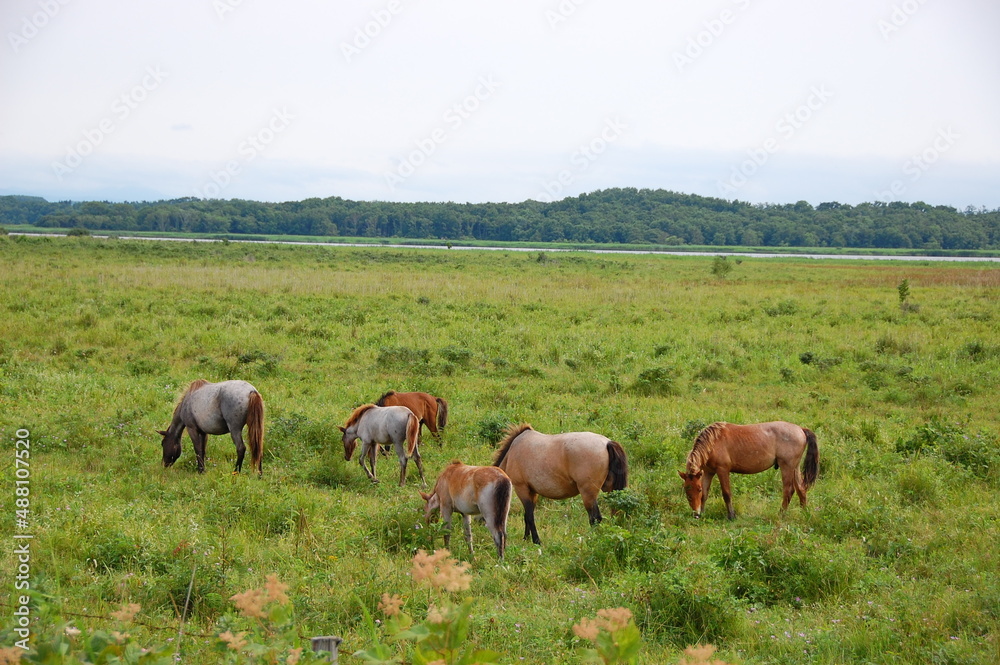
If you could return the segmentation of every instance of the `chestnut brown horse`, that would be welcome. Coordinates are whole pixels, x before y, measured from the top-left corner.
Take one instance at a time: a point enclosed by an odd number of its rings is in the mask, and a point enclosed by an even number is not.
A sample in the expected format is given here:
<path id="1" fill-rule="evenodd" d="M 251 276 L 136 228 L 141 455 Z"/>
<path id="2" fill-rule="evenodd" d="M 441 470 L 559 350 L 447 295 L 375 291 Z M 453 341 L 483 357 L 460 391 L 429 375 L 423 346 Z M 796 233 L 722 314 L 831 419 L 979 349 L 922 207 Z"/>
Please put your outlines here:
<path id="1" fill-rule="evenodd" d="M 350 461 L 357 446 L 357 439 L 362 440 L 362 449 L 358 462 L 374 484 L 378 482 L 375 469 L 376 447 L 380 444 L 392 444 L 399 460 L 400 472 L 399 484 L 401 488 L 405 483 L 407 462 L 412 457 L 417 465 L 422 485 L 426 485 L 418 446 L 419 422 L 416 416 L 407 408 L 400 406 L 379 407 L 373 404 L 366 404 L 354 409 L 343 427 L 339 428 L 343 434 L 342 440 L 344 446 L 345 460 Z M 367 458 L 371 470 L 364 464 Z M 404 442 L 408 448 L 403 448 Z"/>
<path id="2" fill-rule="evenodd" d="M 757 424 L 739 425 L 722 422 L 713 423 L 700 432 L 687 459 L 685 472 L 679 472 L 690 505 L 696 517 L 700 517 L 706 503 L 713 477 L 718 475 L 729 520 L 736 518 L 731 499 L 730 473 L 750 474 L 762 472 L 770 468 L 780 469 L 783 483 L 782 512 L 787 508 L 793 493 L 797 493 L 802 506 L 806 506 L 806 491 L 814 484 L 818 473 L 819 453 L 815 434 L 808 429 L 783 421 L 776 421 Z M 800 474 L 798 464 L 805 451 L 806 457 Z"/>
<path id="3" fill-rule="evenodd" d="M 438 477 L 432 493 L 418 492 L 425 502 L 425 519 L 429 522 L 434 511 L 440 510 L 445 529 L 444 536 L 445 548 L 450 547 L 451 516 L 454 511 L 463 515 L 463 528 L 470 555 L 473 556 L 471 515 L 482 515 L 496 547 L 499 559 L 503 561 L 507 537 L 506 529 L 512 493 L 510 480 L 503 470 L 493 466 L 470 466 L 454 459 Z"/>
<path id="4" fill-rule="evenodd" d="M 167 430 L 157 431 L 162 436 L 163 466 L 170 467 L 181 455 L 181 437 L 185 429 L 192 441 L 197 459 L 199 473 L 204 473 L 207 435 L 230 434 L 236 448 L 235 474 L 240 473 L 246 449 L 242 434 L 243 427 L 247 425 L 247 439 L 251 454 L 251 468 L 262 474 L 262 465 L 264 426 L 264 407 L 260 394 L 249 382 L 235 380 L 213 383 L 200 379 L 191 383 L 175 407 L 170 425 Z"/>
<path id="5" fill-rule="evenodd" d="M 378 406 L 404 406 L 410 409 L 417 417 L 422 425 L 426 426 L 433 436 L 440 442 L 439 430 L 443 429 L 447 424 L 448 412 L 447 402 L 442 398 L 434 396 L 424 392 L 398 392 L 391 390 L 382 395 L 375 403 Z"/>
<path id="6" fill-rule="evenodd" d="M 627 456 L 620 444 L 601 435 L 589 432 L 575 432 L 550 435 L 537 432 L 528 424 L 508 426 L 493 463 L 506 472 L 513 484 L 514 489 L 524 508 L 525 540 L 530 536 L 536 545 L 540 542 L 534 519 L 534 508 L 539 496 L 555 499 L 565 499 L 580 494 L 593 526 L 602 519 L 597 502 L 598 492 L 625 489 L 628 481 Z"/>

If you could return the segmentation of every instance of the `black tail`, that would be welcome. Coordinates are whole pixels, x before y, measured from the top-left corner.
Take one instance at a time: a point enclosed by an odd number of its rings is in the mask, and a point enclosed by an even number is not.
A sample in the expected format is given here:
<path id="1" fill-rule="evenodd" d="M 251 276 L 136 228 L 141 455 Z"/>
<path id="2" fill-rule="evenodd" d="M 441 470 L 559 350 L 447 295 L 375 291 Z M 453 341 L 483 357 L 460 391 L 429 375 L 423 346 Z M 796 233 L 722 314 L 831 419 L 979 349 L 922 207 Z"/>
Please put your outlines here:
<path id="1" fill-rule="evenodd" d="M 604 491 L 608 491 L 620 490 L 626 488 L 628 484 L 628 466 L 626 453 L 620 444 L 615 441 L 609 441 L 607 445 L 607 449 L 609 456 L 608 475 L 603 487 Z M 610 490 L 608 488 L 610 483 Z"/>
<path id="2" fill-rule="evenodd" d="M 506 482 L 498 483 L 494 495 L 494 500 L 496 512 L 495 523 L 493 527 L 502 533 L 506 533 L 506 528 L 512 491 L 512 483 L 508 478 Z"/>
<path id="3" fill-rule="evenodd" d="M 807 489 L 813 485 L 818 475 L 819 457 L 817 439 L 815 433 L 808 429 L 802 428 L 806 437 L 807 445 L 807 451 L 802 471 L 804 485 Z"/>

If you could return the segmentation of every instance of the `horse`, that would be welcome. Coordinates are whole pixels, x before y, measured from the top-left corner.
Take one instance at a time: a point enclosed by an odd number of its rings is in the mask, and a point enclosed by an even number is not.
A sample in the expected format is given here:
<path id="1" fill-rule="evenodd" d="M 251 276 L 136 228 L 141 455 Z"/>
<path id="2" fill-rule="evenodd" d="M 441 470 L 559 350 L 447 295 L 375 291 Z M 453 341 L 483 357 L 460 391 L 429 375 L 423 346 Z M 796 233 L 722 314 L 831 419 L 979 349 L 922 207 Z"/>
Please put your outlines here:
<path id="1" fill-rule="evenodd" d="M 534 519 L 534 509 L 539 495 L 553 499 L 565 499 L 580 494 L 592 526 L 600 522 L 602 518 L 597 502 L 598 492 L 625 489 L 628 481 L 627 456 L 620 444 L 601 435 L 589 432 L 577 432 L 549 435 L 535 431 L 530 424 L 510 425 L 505 431 L 505 438 L 499 443 L 493 464 L 507 473 L 524 508 L 525 540 L 530 536 L 534 544 L 541 544 Z"/>
<path id="2" fill-rule="evenodd" d="M 402 406 L 394 406 L 380 407 L 373 404 L 366 404 L 354 409 L 344 426 L 339 428 L 343 434 L 345 460 L 350 461 L 356 448 L 358 439 L 362 440 L 362 449 L 359 459 L 359 463 L 373 483 L 378 483 L 375 471 L 376 448 L 380 444 L 392 444 L 398 457 L 400 468 L 399 486 L 404 486 L 408 459 L 413 458 L 419 471 L 422 486 L 426 486 L 418 445 L 420 427 L 419 420 L 410 410 Z M 371 471 L 365 465 L 365 458 L 369 460 Z M 403 449 L 403 443 L 407 443 L 407 450 Z"/>
<path id="3" fill-rule="evenodd" d="M 390 390 L 385 393 L 374 403 L 378 406 L 404 406 L 410 409 L 418 418 L 421 424 L 426 426 L 437 441 L 441 444 L 439 431 L 446 427 L 448 415 L 448 405 L 444 399 L 422 392 L 398 392 Z"/>
<path id="4" fill-rule="evenodd" d="M 801 507 L 806 505 L 806 492 L 815 482 L 818 472 L 819 456 L 816 435 L 810 430 L 782 420 L 748 425 L 739 425 L 722 422 L 713 423 L 699 433 L 687 458 L 686 472 L 679 472 L 690 505 L 696 518 L 700 517 L 706 503 L 713 477 L 718 475 L 729 520 L 736 518 L 731 498 L 729 473 L 754 474 L 773 468 L 781 470 L 783 489 L 782 511 L 786 510 L 793 493 L 798 493 Z M 804 452 L 806 453 L 801 475 L 797 466 Z"/>
<path id="5" fill-rule="evenodd" d="M 247 439 L 251 454 L 251 466 L 261 477 L 264 433 L 264 405 L 259 392 L 247 381 L 233 380 L 213 383 L 200 379 L 191 383 L 175 407 L 170 425 L 167 430 L 156 430 L 162 436 L 163 466 L 170 467 L 181 455 L 181 437 L 185 428 L 193 444 L 200 474 L 205 471 L 205 455 L 207 436 L 229 433 L 235 445 L 237 457 L 233 474 L 240 473 L 246 449 L 242 434 L 243 426 L 247 425 Z"/>
<path id="6" fill-rule="evenodd" d="M 507 537 L 506 529 L 511 499 L 511 481 L 504 471 L 494 466 L 470 466 L 454 459 L 438 477 L 432 493 L 418 492 L 425 502 L 425 519 L 429 524 L 432 513 L 439 508 L 445 528 L 444 539 L 446 548 L 450 547 L 451 517 L 453 511 L 463 515 L 463 528 L 470 555 L 474 557 L 471 527 L 471 515 L 482 515 L 495 543 L 499 559 L 503 561 Z"/>

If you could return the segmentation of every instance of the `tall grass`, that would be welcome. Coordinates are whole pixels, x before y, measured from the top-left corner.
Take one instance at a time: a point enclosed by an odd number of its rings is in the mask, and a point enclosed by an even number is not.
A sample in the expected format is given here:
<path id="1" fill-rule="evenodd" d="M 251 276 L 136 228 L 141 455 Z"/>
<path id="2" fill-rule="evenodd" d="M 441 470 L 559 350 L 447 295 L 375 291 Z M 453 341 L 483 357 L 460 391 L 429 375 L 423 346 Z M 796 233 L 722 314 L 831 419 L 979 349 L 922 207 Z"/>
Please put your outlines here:
<path id="1" fill-rule="evenodd" d="M 579 500 L 542 501 L 536 514 L 544 549 L 523 542 L 521 509 L 513 502 L 506 564 L 479 552 L 471 594 L 482 599 L 468 621 L 476 643 L 527 663 L 575 663 L 573 624 L 605 607 L 629 606 L 644 637 L 640 663 L 673 662 L 688 643 L 713 641 L 724 659 L 750 663 L 928 662 L 995 663 L 1000 623 L 995 587 L 998 490 L 995 323 L 1000 271 L 991 266 L 894 265 L 785 259 L 745 259 L 726 281 L 712 275 L 712 258 L 552 254 L 542 263 L 529 253 L 366 248 L 282 247 L 3 237 L 0 241 L 0 430 L 9 443 L 18 427 L 31 430 L 32 585 L 78 615 L 101 616 L 131 601 L 152 614 L 146 642 L 164 642 L 175 634 L 193 569 L 196 581 L 187 618 L 190 632 L 210 633 L 232 594 L 257 586 L 272 572 L 287 583 L 303 635 L 340 634 L 343 654 L 366 647 L 382 593 L 398 593 L 420 604 L 407 570 L 414 552 L 442 546 L 439 532 L 423 524 L 416 483 L 371 485 L 356 464 L 344 462 L 337 427 L 354 407 L 389 390 L 423 390 L 448 398 L 451 416 L 440 447 L 428 437 L 422 450 L 430 481 L 451 458 L 486 465 L 503 424 L 525 420 L 541 431 L 592 430 L 624 443 L 632 466 L 629 495 L 602 498 L 606 522 L 592 530 Z M 805 511 L 794 505 L 782 516 L 777 472 L 733 478 L 736 522 L 727 522 L 720 494 L 712 493 L 702 521 L 692 521 L 677 476 L 696 430 L 713 421 L 751 422 L 775 419 L 794 421 L 818 432 L 822 471 Z M 183 387 L 194 378 L 251 380 L 268 408 L 263 479 L 230 475 L 235 450 L 227 436 L 210 436 L 206 474 L 198 475 L 189 443 L 175 468 L 161 469 L 159 436 Z M 188 662 L 213 662 L 212 644 L 193 638 L 183 646 Z M 900 311 L 896 287 L 904 277 L 920 311 Z M 13 473 L 0 477 L 0 493 L 13 497 Z M 10 548 L 0 555 L 0 571 L 16 569 Z M 392 475 L 395 461 L 379 459 L 379 469 Z"/>

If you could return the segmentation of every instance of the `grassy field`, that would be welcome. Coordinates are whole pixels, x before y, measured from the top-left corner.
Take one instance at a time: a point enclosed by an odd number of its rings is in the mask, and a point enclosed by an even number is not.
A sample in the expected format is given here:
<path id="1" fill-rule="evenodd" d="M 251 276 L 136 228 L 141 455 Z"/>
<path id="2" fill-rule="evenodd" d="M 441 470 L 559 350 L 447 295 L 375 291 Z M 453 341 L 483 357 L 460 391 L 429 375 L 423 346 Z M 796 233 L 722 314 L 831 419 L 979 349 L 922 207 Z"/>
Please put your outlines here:
<path id="1" fill-rule="evenodd" d="M 675 663 L 685 645 L 711 642 L 733 663 L 997 663 L 1000 657 L 998 380 L 1000 376 L 1000 266 L 744 258 L 723 279 L 712 274 L 712 258 L 175 243 L 0 237 L 0 429 L 9 459 L 0 489 L 11 509 L 2 529 L 14 534 L 14 440 L 19 427 L 31 432 L 31 583 L 80 628 L 98 627 L 123 603 L 141 603 L 143 622 L 130 632 L 147 645 L 175 639 L 193 569 L 195 582 L 182 651 L 184 663 L 219 663 L 211 634 L 234 621 L 229 599 L 275 573 L 289 586 L 300 636 L 340 634 L 343 655 L 370 645 L 382 593 L 399 593 L 414 616 L 424 616 L 429 598 L 408 576 L 413 553 L 441 545 L 440 530 L 424 527 L 415 469 L 405 489 L 397 488 L 395 459 L 379 459 L 380 485 L 371 485 L 355 462 L 345 463 L 338 429 L 352 408 L 391 389 L 427 391 L 448 399 L 451 418 L 440 446 L 428 438 L 422 450 L 430 484 L 449 459 L 487 465 L 504 424 L 527 421 L 543 432 L 591 430 L 620 441 L 631 459 L 631 489 L 601 498 L 606 520 L 593 529 L 579 500 L 542 501 L 536 514 L 542 548 L 524 542 L 521 505 L 512 506 L 507 561 L 498 566 L 485 528 L 476 524 L 471 641 L 503 653 L 509 663 L 578 663 L 572 623 L 606 607 L 629 607 L 643 636 L 640 663 Z M 716 486 L 702 521 L 692 519 L 677 476 L 699 427 L 717 420 L 750 422 L 789 419 L 818 433 L 822 469 L 808 506 L 781 513 L 778 472 L 733 478 L 736 521 L 729 522 Z M 184 386 L 194 378 L 250 380 L 268 407 L 263 479 L 230 475 L 235 452 L 227 436 L 209 438 L 207 473 L 198 475 L 189 440 L 176 467 L 161 468 L 159 437 Z M 18 561 L 9 546 L 0 555 L 0 570 L 12 581 Z M 17 597 L 8 581 L 0 598 L 10 618 Z M 452 544 L 456 557 L 470 560 L 458 526 Z"/>

